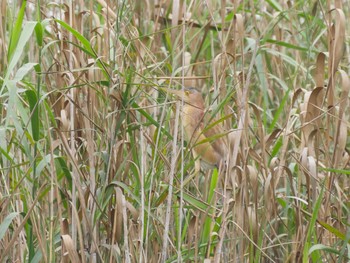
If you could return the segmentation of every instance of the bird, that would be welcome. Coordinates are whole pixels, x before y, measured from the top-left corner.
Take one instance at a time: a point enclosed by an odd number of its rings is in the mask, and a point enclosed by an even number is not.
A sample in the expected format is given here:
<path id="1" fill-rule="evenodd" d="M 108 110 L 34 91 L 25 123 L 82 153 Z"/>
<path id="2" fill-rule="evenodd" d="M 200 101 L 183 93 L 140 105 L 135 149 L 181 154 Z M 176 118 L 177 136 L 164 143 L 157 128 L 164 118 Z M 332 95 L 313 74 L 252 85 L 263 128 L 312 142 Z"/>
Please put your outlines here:
<path id="1" fill-rule="evenodd" d="M 196 87 L 186 87 L 181 90 L 170 89 L 168 88 L 164 90 L 169 93 L 175 95 L 179 100 L 183 100 L 184 104 L 182 110 L 182 123 L 185 134 L 185 138 L 191 149 L 195 160 L 199 159 L 201 162 L 196 164 L 195 169 L 197 173 L 200 169 L 200 166 L 207 168 L 210 167 L 219 167 L 224 164 L 229 148 L 228 140 L 226 135 L 228 134 L 222 126 L 222 122 L 218 121 L 213 121 L 209 114 L 207 112 L 202 94 Z"/>

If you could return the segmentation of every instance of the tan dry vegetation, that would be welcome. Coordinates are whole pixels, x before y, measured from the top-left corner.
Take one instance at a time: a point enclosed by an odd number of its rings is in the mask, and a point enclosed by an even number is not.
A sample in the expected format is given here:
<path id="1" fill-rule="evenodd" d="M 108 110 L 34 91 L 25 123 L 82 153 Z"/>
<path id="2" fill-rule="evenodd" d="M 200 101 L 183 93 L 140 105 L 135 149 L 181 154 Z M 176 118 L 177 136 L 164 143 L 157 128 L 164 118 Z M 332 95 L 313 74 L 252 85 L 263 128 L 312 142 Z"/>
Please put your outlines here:
<path id="1" fill-rule="evenodd" d="M 345 262 L 349 260 L 350 221 L 348 128 L 349 100 L 348 22 L 346 16 L 350 10 L 348 1 L 225 1 L 130 1 L 80 0 L 66 1 L 14 1 L 1 1 L 0 40 L 0 98 L 1 102 L 0 145 L 0 262 Z M 200 160 L 192 158 L 191 145 L 184 137 L 182 109 L 184 102 L 164 92 L 166 88 L 179 89 L 183 86 L 196 86 L 203 94 L 206 106 L 206 117 L 226 130 L 230 146 L 225 165 L 196 172 Z"/>

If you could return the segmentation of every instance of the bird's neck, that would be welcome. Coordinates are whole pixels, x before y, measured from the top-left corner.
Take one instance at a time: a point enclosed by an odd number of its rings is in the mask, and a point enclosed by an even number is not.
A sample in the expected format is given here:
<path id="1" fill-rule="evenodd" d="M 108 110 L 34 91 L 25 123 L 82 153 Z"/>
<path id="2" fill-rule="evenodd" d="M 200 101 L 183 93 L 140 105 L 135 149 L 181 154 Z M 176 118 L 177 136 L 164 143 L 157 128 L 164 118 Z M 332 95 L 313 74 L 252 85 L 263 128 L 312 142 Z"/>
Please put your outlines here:
<path id="1" fill-rule="evenodd" d="M 201 122 L 204 115 L 204 111 L 203 108 L 200 108 L 194 105 L 184 105 L 183 112 L 184 112 L 184 116 L 190 120 L 191 119 L 195 122 Z"/>
<path id="2" fill-rule="evenodd" d="M 191 138 L 198 130 L 201 125 L 202 121 L 203 123 L 204 112 L 203 108 L 199 108 L 193 105 L 184 105 L 183 112 L 183 120 L 184 126 L 188 139 L 192 139 Z"/>

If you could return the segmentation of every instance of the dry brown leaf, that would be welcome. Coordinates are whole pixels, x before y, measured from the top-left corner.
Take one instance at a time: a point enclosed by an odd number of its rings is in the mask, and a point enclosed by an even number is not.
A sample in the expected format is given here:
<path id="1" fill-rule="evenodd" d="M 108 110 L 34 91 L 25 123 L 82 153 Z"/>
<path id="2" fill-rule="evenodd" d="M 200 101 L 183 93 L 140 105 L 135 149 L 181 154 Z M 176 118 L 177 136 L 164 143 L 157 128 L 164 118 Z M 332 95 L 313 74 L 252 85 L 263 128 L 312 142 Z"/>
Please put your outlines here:
<path id="1" fill-rule="evenodd" d="M 61 227 L 61 233 L 64 234 L 69 234 L 69 223 L 67 219 L 66 218 L 62 220 Z"/>
<path id="2" fill-rule="evenodd" d="M 324 91 L 324 87 L 316 87 L 311 93 L 308 101 L 307 108 L 307 113 L 305 121 L 308 123 L 313 123 L 317 125 L 315 126 L 319 126 L 319 120 L 318 118 L 321 113 L 323 99 Z"/>
<path id="3" fill-rule="evenodd" d="M 322 106 L 324 97 L 324 93 L 325 91 L 324 87 L 315 87 L 312 92 L 309 92 L 305 94 L 305 101 L 304 108 L 306 104 L 306 110 L 305 115 L 303 119 L 303 126 L 302 128 L 304 144 L 308 142 L 309 137 L 312 131 L 316 129 L 322 128 L 321 121 Z"/>
<path id="4" fill-rule="evenodd" d="M 237 29 L 238 35 L 241 38 L 245 37 L 244 36 L 244 20 L 242 15 L 240 14 L 235 14 L 234 16 L 235 26 L 236 31 Z"/>
<path id="5" fill-rule="evenodd" d="M 320 52 L 317 57 L 316 65 L 316 69 L 314 79 L 315 79 L 316 87 L 323 87 L 324 85 L 325 64 L 325 59 L 326 57 L 324 53 L 322 52 Z"/>
<path id="6" fill-rule="evenodd" d="M 313 203 L 316 202 L 317 198 L 317 180 L 318 176 L 317 171 L 317 166 L 315 158 L 312 156 L 308 156 L 307 160 L 308 164 L 307 169 L 308 167 L 308 174 L 305 176 L 309 176 L 310 178 L 312 196 L 312 199 Z M 310 189 L 307 191 L 310 192 Z"/>
<path id="7" fill-rule="evenodd" d="M 77 262 L 77 263 L 81 262 L 75 247 L 72 239 L 70 235 L 66 234 L 61 236 L 62 242 L 62 248 L 64 251 L 63 257 L 67 257 L 67 254 L 71 262 Z"/>
<path id="8" fill-rule="evenodd" d="M 247 174 L 249 177 L 249 181 L 252 186 L 253 191 L 255 191 L 255 193 L 258 189 L 259 181 L 259 177 L 257 169 L 253 166 L 251 165 L 247 165 Z M 257 194 L 256 192 L 255 194 Z"/>
<path id="9" fill-rule="evenodd" d="M 347 117 L 344 113 L 348 106 L 348 103 L 349 99 L 348 99 L 350 88 L 350 80 L 347 74 L 342 70 L 340 70 L 341 85 L 342 91 L 340 97 L 339 110 L 337 130 L 337 133 L 334 140 L 335 149 L 333 159 L 333 163 L 334 167 L 338 166 L 343 154 L 345 150 L 348 135 L 347 134 Z"/>
<path id="10" fill-rule="evenodd" d="M 272 173 L 269 173 L 265 181 L 264 186 L 264 200 L 270 200 L 266 202 L 265 203 L 266 207 L 266 211 L 268 211 L 268 213 L 271 217 L 273 215 L 275 210 L 274 199 L 275 197 L 274 192 L 273 185 L 271 181 L 273 176 Z"/>
<path id="11" fill-rule="evenodd" d="M 334 74 L 338 67 L 340 61 L 343 55 L 344 50 L 345 32 L 345 17 L 344 13 L 341 9 L 337 8 L 331 11 L 336 13 L 335 18 L 334 31 L 332 35 L 330 49 L 330 55 L 331 63 L 328 64 L 331 65 L 332 73 Z"/>
<path id="12" fill-rule="evenodd" d="M 171 34 L 172 42 L 175 43 L 176 38 L 179 30 L 178 30 L 177 26 L 179 21 L 180 13 L 180 1 L 178 0 L 173 0 L 172 7 L 172 18 L 171 22 L 172 28 Z"/>
<path id="13" fill-rule="evenodd" d="M 302 169 L 304 176 L 306 172 L 305 168 L 306 170 L 308 166 L 308 149 L 306 146 L 302 151 L 300 157 L 300 162 Z M 309 189 L 310 184 L 309 177 L 306 175 L 301 178 L 302 179 L 301 182 L 302 184 L 306 184 L 307 188 Z"/>
<path id="14" fill-rule="evenodd" d="M 122 231 L 123 227 L 122 205 L 122 199 L 123 195 L 122 191 L 119 187 L 115 187 L 115 191 L 116 197 L 115 195 L 116 201 L 116 202 L 113 220 L 113 236 L 115 236 L 115 240 L 119 243 L 120 242 L 123 235 Z"/>
<path id="15" fill-rule="evenodd" d="M 195 215 L 194 214 L 190 221 L 188 228 L 187 239 L 188 244 L 188 248 L 192 248 L 191 247 L 193 243 L 197 238 L 196 236 L 198 224 L 197 216 Z"/>
<path id="16" fill-rule="evenodd" d="M 335 90 L 334 83 L 335 79 L 334 75 L 338 68 L 339 64 L 344 52 L 345 30 L 345 16 L 342 10 L 338 8 L 336 8 L 330 11 L 335 13 L 335 23 L 331 27 L 329 31 L 330 32 L 329 41 L 329 63 L 328 61 L 329 68 L 328 70 L 329 76 L 327 93 L 328 105 L 330 106 L 334 106 L 335 97 L 334 92 L 335 94 L 334 88 Z"/>
<path id="17" fill-rule="evenodd" d="M 303 90 L 300 88 L 298 88 L 293 94 L 292 101 L 292 105 L 290 106 L 294 106 L 295 101 L 297 100 L 300 94 L 302 94 Z"/>

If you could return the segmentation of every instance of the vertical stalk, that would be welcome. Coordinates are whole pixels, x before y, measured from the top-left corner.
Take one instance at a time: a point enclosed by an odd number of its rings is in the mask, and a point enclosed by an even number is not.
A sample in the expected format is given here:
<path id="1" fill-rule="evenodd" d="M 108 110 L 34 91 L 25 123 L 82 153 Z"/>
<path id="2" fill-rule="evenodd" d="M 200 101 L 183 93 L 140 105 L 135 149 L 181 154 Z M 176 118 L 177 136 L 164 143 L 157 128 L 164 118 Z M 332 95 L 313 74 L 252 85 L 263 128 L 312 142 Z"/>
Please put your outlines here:
<path id="1" fill-rule="evenodd" d="M 75 106 L 73 102 L 75 97 L 75 89 L 71 88 L 70 93 L 71 100 L 69 110 L 70 108 L 70 148 L 73 159 L 76 155 L 75 148 L 75 124 L 74 126 L 75 117 L 74 119 Z M 77 231 L 76 224 L 77 224 L 74 211 L 76 208 L 77 201 L 76 192 L 76 180 L 72 180 L 72 214 L 71 212 L 72 218 L 72 225 L 71 229 L 73 244 L 76 248 L 77 240 Z M 73 14 L 74 16 L 73 9 L 74 5 L 73 4 L 74 0 L 70 0 L 69 9 L 69 25 L 74 29 L 73 20 Z M 72 53 L 73 51 L 73 47 L 71 43 L 69 46 L 69 64 L 68 66 L 71 71 L 73 67 L 73 57 Z M 76 169 L 74 165 L 72 165 L 72 169 L 73 175 L 78 180 L 78 175 Z M 72 32 L 69 35 L 69 42 L 72 43 Z"/>
<path id="2" fill-rule="evenodd" d="M 182 214 L 183 208 L 183 192 L 184 164 L 183 159 L 184 161 L 184 152 L 183 148 L 184 142 L 184 127 L 185 126 L 181 125 L 181 143 L 180 147 L 181 151 L 181 169 L 180 190 L 179 211 L 179 219 L 178 240 L 178 262 L 182 262 L 181 250 L 182 244 L 182 228 L 183 212 Z M 185 51 L 186 45 L 185 41 L 186 33 L 186 23 L 184 22 L 182 26 L 182 73 L 181 71 L 182 77 L 181 83 L 182 85 L 182 89 L 185 85 L 185 79 L 184 81 L 185 73 Z M 184 0 L 183 5 L 183 21 L 185 21 L 186 11 L 186 3 Z M 181 99 L 180 112 L 181 113 L 184 105 L 184 101 L 182 100 Z M 182 123 L 182 119 L 181 117 L 181 121 Z"/>
<path id="3" fill-rule="evenodd" d="M 36 161 L 38 149 L 38 136 L 33 135 L 34 139 L 33 168 L 33 181 L 32 194 L 32 198 L 34 201 L 36 195 L 38 182 L 37 168 Z M 41 88 L 41 72 L 37 72 L 36 94 L 37 98 L 37 103 L 32 113 L 33 113 L 32 118 L 34 117 L 35 111 L 37 111 L 37 115 L 40 116 L 40 113 L 39 100 Z M 29 243 L 30 244 L 29 249 L 29 262 L 31 262 L 34 257 L 35 253 L 35 251 L 33 243 L 34 238 L 33 235 L 33 226 L 30 226 Z M 39 51 L 38 62 L 39 66 L 41 66 L 42 60 L 41 55 L 42 49 L 42 45 L 39 45 Z M 38 15 L 37 19 L 39 24 L 41 22 L 40 9 L 40 0 L 38 0 Z M 38 122 L 38 126 L 36 130 L 38 133 L 40 130 L 40 122 Z M 32 131 L 34 131 L 33 127 L 32 126 Z"/>

